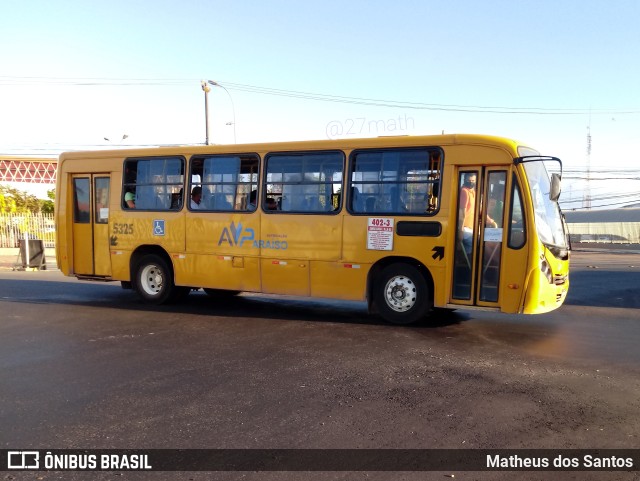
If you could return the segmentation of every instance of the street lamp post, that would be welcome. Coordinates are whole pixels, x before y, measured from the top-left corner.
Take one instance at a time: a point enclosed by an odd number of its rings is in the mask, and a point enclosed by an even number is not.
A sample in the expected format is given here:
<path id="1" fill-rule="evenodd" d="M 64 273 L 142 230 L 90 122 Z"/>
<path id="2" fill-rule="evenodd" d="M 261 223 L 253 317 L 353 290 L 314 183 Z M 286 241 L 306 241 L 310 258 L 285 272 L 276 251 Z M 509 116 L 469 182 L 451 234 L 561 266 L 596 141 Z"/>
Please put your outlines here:
<path id="1" fill-rule="evenodd" d="M 205 128 L 206 130 L 205 145 L 209 145 L 209 126 L 208 103 L 208 94 L 211 89 L 206 81 L 201 81 L 201 87 L 204 92 L 205 100 Z"/>
<path id="2" fill-rule="evenodd" d="M 123 134 L 123 135 L 119 142 L 119 145 L 125 140 L 128 138 L 128 134 Z M 110 138 L 106 137 L 104 137 L 104 140 L 108 142 L 113 144 L 112 140 Z"/>
<path id="3" fill-rule="evenodd" d="M 209 79 L 206 83 L 209 85 L 222 88 L 226 92 L 229 97 L 232 107 L 233 119 L 232 123 L 233 127 L 234 139 L 234 143 L 237 143 L 236 132 L 236 123 L 235 108 L 234 103 L 232 97 L 227 89 L 222 85 L 217 82 L 210 80 Z M 205 99 L 205 110 L 206 108 L 206 97 Z M 204 89 L 204 83 L 203 81 L 203 91 Z M 229 126 L 229 123 L 225 124 Z"/>

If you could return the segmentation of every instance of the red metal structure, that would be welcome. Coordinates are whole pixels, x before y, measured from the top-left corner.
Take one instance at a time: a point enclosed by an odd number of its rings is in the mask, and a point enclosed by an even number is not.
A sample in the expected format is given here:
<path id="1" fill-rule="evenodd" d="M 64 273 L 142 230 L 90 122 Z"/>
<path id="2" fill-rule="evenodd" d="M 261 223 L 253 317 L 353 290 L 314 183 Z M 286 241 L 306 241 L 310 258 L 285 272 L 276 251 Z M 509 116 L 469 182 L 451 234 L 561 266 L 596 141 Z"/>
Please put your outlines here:
<path id="1" fill-rule="evenodd" d="M 0 182 L 17 182 L 47 184 L 55 184 L 56 180 L 57 162 L 57 158 L 42 158 L 10 156 L 0 156 Z"/>

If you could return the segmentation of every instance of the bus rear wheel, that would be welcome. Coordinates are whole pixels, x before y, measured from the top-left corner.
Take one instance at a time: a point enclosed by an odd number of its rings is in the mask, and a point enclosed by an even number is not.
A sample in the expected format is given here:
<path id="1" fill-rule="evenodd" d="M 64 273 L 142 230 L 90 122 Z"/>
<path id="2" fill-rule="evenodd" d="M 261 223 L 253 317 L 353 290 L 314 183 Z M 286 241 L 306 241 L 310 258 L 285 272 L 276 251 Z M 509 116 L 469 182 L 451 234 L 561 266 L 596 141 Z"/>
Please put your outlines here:
<path id="1" fill-rule="evenodd" d="M 172 299 L 175 290 L 175 286 L 173 282 L 171 269 L 163 258 L 154 254 L 150 254 L 142 257 L 136 265 L 134 281 L 135 290 L 144 301 L 151 304 L 162 304 Z"/>
<path id="2" fill-rule="evenodd" d="M 387 321 L 394 324 L 405 325 L 412 324 L 426 317 L 430 307 L 431 299 L 428 285 L 424 277 L 416 267 L 405 263 L 399 263 L 388 266 L 381 271 L 374 284 L 374 301 L 381 316 Z"/>

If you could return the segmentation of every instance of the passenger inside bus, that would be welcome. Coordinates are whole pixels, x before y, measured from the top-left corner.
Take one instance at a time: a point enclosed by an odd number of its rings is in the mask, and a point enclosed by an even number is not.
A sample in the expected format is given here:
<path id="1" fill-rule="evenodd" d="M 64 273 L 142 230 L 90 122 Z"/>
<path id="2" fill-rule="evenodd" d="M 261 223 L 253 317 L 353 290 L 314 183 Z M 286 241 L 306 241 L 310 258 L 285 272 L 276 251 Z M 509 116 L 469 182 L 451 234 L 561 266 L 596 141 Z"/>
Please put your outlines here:
<path id="1" fill-rule="evenodd" d="M 427 201 L 426 212 L 435 212 L 438 208 L 439 186 L 439 177 L 437 173 L 433 173 L 428 175 L 428 179 L 433 182 L 428 186 L 427 191 Z"/>
<path id="2" fill-rule="evenodd" d="M 362 197 L 358 188 L 356 187 L 352 187 L 351 190 L 351 200 L 352 208 L 354 212 L 362 212 L 363 208 L 362 203 Z"/>
<path id="3" fill-rule="evenodd" d="M 475 191 L 477 179 L 476 173 L 466 173 L 464 183 L 460 190 L 459 205 L 459 230 L 464 250 L 468 256 L 472 251 L 472 240 L 475 221 Z"/>
<path id="4" fill-rule="evenodd" d="M 125 200 L 125 205 L 126 207 L 131 209 L 135 209 L 135 194 L 130 190 L 129 190 L 125 193 L 124 202 Z"/>
<path id="5" fill-rule="evenodd" d="M 278 209 L 278 205 L 277 202 L 274 198 L 270 197 L 269 196 L 266 200 L 266 209 L 269 210 L 276 210 Z"/>
<path id="6" fill-rule="evenodd" d="M 477 174 L 474 172 L 465 173 L 464 183 L 460 190 L 459 199 L 459 226 L 460 236 L 465 251 L 467 255 L 471 255 L 472 249 L 472 241 L 475 222 L 476 190 Z M 487 213 L 486 220 L 486 224 L 494 228 L 498 225 Z"/>
<path id="7" fill-rule="evenodd" d="M 490 217 L 496 221 L 497 227 L 502 227 L 502 220 L 504 208 L 504 185 L 496 185 L 494 189 L 489 198 L 488 205 L 488 212 Z"/>
<path id="8" fill-rule="evenodd" d="M 376 201 L 375 197 L 371 196 L 366 198 L 365 203 L 365 209 L 367 213 L 375 213 L 376 211 Z"/>
<path id="9" fill-rule="evenodd" d="M 202 188 L 203 187 L 197 186 L 192 189 L 191 198 L 190 208 L 193 210 L 196 210 L 200 209 L 200 206 L 202 194 Z"/>
<path id="10" fill-rule="evenodd" d="M 182 204 L 182 200 L 183 188 L 179 188 L 179 192 L 171 194 L 171 204 L 170 209 L 173 210 L 179 210 Z"/>

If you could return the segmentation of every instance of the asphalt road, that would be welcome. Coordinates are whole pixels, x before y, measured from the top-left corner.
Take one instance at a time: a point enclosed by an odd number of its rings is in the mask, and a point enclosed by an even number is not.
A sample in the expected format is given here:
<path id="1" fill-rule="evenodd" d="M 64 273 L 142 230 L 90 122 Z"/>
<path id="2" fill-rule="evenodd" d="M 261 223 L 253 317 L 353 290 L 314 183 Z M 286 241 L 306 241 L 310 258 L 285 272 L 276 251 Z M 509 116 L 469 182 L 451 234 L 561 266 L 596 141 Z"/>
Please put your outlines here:
<path id="1" fill-rule="evenodd" d="M 392 326 L 367 315 L 364 304 L 246 295 L 220 302 L 199 293 L 191 294 L 186 304 L 150 309 L 116 284 L 82 282 L 62 277 L 59 272 L 0 272 L 0 449 L 118 448 L 531 448 L 638 449 L 640 436 L 640 256 L 634 253 L 575 253 L 569 295 L 563 308 L 541 316 L 514 316 L 461 310 L 438 317 L 434 323 L 413 327 Z M 19 479 L 381 479 L 439 479 L 454 475 L 458 479 L 638 479 L 638 472 L 580 472 L 404 473 L 62 473 L 0 473 L 0 480 Z"/>

